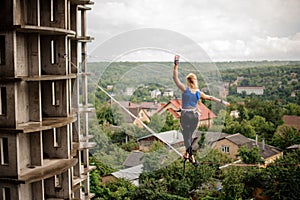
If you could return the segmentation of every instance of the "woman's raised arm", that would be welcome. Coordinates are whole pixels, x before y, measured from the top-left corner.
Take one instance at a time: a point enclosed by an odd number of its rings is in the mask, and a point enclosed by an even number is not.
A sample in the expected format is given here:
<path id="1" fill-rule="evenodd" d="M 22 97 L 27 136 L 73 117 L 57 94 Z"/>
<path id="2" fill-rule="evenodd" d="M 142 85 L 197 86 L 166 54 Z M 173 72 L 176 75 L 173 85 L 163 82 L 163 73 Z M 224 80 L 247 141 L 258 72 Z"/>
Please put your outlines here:
<path id="1" fill-rule="evenodd" d="M 174 59 L 174 64 L 173 75 L 173 79 L 177 87 L 178 87 L 183 93 L 185 89 L 185 85 L 182 83 L 181 82 L 178 77 L 178 73 L 179 61 L 179 57 L 177 54 Z"/>

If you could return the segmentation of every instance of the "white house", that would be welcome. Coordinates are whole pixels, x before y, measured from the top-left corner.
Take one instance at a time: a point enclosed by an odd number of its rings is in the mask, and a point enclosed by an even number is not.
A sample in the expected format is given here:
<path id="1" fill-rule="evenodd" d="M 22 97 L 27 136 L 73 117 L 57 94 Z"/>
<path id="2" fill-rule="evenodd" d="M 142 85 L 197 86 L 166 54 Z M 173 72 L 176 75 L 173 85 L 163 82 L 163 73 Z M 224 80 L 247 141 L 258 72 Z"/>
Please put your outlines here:
<path id="1" fill-rule="evenodd" d="M 159 98 L 157 97 L 161 96 L 161 91 L 159 89 L 155 89 L 157 90 L 154 90 L 150 92 L 151 96 L 151 98 Z"/>
<path id="2" fill-rule="evenodd" d="M 249 95 L 253 93 L 257 95 L 263 95 L 264 93 L 264 91 L 265 87 L 263 86 L 247 86 L 245 87 L 237 87 L 237 93 L 241 94 L 244 90 L 246 93 L 246 95 Z"/>
<path id="3" fill-rule="evenodd" d="M 133 95 L 134 91 L 134 89 L 132 88 L 126 88 L 125 93 L 125 95 L 129 96 Z"/>
<path id="4" fill-rule="evenodd" d="M 171 89 L 166 89 L 163 94 L 163 96 L 169 96 L 173 97 L 174 95 L 174 91 Z"/>

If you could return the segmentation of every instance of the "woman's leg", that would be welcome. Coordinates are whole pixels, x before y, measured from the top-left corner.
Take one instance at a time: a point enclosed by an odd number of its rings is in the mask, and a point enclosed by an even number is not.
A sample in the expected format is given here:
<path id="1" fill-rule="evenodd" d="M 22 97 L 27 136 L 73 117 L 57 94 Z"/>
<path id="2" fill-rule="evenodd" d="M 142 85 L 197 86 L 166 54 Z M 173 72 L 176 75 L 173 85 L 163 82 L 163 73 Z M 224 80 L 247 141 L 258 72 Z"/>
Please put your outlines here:
<path id="1" fill-rule="evenodd" d="M 192 136 L 198 124 L 198 115 L 193 112 L 189 112 L 183 111 L 181 117 L 180 121 L 181 125 L 181 130 L 183 135 L 185 148 L 186 148 L 187 153 L 189 153 L 189 155 L 192 155 L 192 146 L 191 148 L 192 140 Z"/>
<path id="2" fill-rule="evenodd" d="M 193 112 L 183 112 L 181 116 L 181 121 L 180 119 L 181 126 L 181 130 L 183 135 L 185 148 L 186 148 L 186 152 L 184 156 L 185 159 L 188 158 L 192 164 L 196 167 L 197 167 L 199 163 L 196 161 L 193 155 L 192 142 L 192 136 L 194 132 L 197 127 L 198 123 L 198 114 Z"/>

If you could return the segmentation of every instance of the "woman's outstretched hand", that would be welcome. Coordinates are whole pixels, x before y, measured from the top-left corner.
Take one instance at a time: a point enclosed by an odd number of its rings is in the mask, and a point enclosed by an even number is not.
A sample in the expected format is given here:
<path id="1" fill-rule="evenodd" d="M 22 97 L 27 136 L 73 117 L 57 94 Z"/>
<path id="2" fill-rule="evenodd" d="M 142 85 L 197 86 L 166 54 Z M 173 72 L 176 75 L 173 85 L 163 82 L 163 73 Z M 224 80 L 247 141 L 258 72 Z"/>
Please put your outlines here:
<path id="1" fill-rule="evenodd" d="M 230 106 L 230 103 L 226 101 L 222 100 L 221 99 L 221 103 L 222 103 L 226 106 Z"/>
<path id="2" fill-rule="evenodd" d="M 174 65 L 179 65 L 179 60 L 180 56 L 179 55 L 175 55 L 174 60 Z"/>

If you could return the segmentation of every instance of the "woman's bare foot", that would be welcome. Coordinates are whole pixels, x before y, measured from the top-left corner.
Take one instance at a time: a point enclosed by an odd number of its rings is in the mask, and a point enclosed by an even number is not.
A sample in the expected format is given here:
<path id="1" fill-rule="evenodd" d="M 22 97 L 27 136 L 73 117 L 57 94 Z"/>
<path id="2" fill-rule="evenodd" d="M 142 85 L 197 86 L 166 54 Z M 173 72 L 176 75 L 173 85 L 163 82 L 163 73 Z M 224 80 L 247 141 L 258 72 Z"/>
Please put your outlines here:
<path id="1" fill-rule="evenodd" d="M 186 151 L 183 155 L 183 157 L 185 160 L 189 159 L 189 155 Z"/>
<path id="2" fill-rule="evenodd" d="M 195 160 L 194 155 L 192 155 L 189 157 L 189 161 L 196 167 L 200 164 Z"/>

